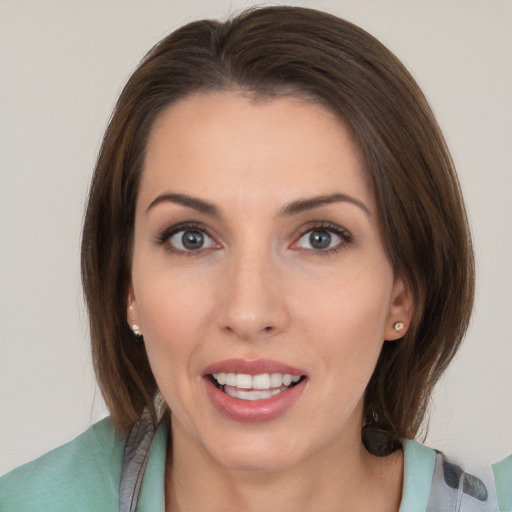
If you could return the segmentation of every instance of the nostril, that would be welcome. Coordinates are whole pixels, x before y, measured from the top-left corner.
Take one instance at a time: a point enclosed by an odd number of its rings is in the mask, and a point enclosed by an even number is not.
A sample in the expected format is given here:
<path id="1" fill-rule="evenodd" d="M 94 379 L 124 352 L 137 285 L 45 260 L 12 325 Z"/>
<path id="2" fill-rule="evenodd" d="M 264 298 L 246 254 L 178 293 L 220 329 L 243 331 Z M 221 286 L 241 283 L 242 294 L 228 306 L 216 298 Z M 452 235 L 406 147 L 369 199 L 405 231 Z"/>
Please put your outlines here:
<path id="1" fill-rule="evenodd" d="M 270 331 L 274 328 L 272 326 L 268 326 L 263 329 L 266 331 Z"/>

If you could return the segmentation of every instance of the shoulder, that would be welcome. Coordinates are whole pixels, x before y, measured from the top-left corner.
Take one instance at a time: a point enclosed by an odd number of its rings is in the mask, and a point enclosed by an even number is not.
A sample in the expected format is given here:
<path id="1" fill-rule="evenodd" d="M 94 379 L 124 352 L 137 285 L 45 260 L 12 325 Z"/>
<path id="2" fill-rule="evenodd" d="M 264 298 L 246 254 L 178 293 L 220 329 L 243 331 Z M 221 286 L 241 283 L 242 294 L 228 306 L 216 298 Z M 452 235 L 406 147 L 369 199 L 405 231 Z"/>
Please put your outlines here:
<path id="1" fill-rule="evenodd" d="M 51 451 L 45 455 L 14 470 L 0 479 L 0 511 L 11 512 L 35 510 L 42 512 L 101 510 L 106 512 L 118 510 L 118 489 L 125 441 L 115 430 L 110 420 L 106 418 L 96 424 L 72 441 Z"/>
<path id="2" fill-rule="evenodd" d="M 463 469 L 463 465 L 449 458 L 441 452 L 425 447 L 414 441 L 404 441 L 404 493 L 401 511 L 418 510 L 430 512 L 497 512 L 510 509 L 503 507 L 502 499 L 498 500 L 496 474 L 496 469 L 489 466 L 482 468 L 477 475 L 470 474 Z"/>

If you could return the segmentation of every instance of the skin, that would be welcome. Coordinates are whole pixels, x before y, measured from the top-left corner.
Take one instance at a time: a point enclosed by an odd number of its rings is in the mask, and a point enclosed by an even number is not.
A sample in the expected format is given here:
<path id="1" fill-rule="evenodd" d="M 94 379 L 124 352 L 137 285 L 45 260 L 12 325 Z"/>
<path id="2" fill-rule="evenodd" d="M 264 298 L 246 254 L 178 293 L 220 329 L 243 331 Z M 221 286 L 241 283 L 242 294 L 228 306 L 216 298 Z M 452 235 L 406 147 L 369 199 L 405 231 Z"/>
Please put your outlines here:
<path id="1" fill-rule="evenodd" d="M 344 125 L 322 106 L 292 97 L 255 101 L 235 91 L 192 95 L 170 106 L 157 120 L 149 138 L 136 211 L 131 284 L 127 299 L 129 322 L 139 324 L 157 383 L 172 412 L 172 455 L 169 451 L 166 478 L 166 509 L 171 510 L 296 510 L 397 511 L 400 503 L 403 463 L 401 451 L 381 459 L 370 455 L 361 444 L 363 395 L 384 342 L 393 343 L 403 335 L 392 328 L 397 320 L 409 324 L 413 307 L 410 292 L 390 266 L 381 240 L 374 196 L 366 179 L 361 155 Z M 272 421 L 248 423 L 228 419 L 213 407 L 205 391 L 204 368 L 215 362 L 229 358 L 276 360 L 303 369 L 308 379 L 303 393 L 294 405 Z M 162 232 L 184 221 L 194 221 L 193 230 L 205 230 L 203 247 L 188 251 L 180 243 L 182 232 L 162 240 Z M 184 194 L 212 204 L 218 211 L 216 215 L 160 197 L 164 194 Z M 327 196 L 336 193 L 346 197 L 283 215 L 288 204 L 307 198 Z M 332 238 L 326 250 L 312 246 L 309 235 L 316 229 Z"/>

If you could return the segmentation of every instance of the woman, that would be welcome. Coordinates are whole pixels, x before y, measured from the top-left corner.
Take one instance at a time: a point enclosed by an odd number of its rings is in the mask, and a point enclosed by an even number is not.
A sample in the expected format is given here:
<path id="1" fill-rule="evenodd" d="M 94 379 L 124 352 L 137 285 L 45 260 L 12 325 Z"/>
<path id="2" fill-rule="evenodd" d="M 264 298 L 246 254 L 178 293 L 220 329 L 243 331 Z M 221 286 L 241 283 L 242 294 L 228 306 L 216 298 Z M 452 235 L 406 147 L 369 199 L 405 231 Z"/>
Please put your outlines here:
<path id="1" fill-rule="evenodd" d="M 206 21 L 189 24 L 167 37 L 148 54 L 124 88 L 107 130 L 91 186 L 83 233 L 82 277 L 89 310 L 94 361 L 98 379 L 111 415 L 70 444 L 6 476 L 0 487 L 1 510 L 200 510 L 266 510 L 272 505 L 284 510 L 499 510 L 493 489 L 415 441 L 433 387 L 456 352 L 469 321 L 474 285 L 471 243 L 458 182 L 444 141 L 425 99 L 410 75 L 390 52 L 361 29 L 329 15 L 306 9 L 277 7 L 249 11 L 224 24 Z"/>

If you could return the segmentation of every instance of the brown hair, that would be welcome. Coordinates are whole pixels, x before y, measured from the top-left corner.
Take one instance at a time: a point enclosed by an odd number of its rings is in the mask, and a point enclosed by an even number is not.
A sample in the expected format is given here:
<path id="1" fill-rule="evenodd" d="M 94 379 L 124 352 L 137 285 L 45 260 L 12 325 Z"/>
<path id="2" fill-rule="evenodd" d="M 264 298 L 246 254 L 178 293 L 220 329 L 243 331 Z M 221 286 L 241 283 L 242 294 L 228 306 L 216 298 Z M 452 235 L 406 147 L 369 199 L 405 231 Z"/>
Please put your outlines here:
<path id="1" fill-rule="evenodd" d="M 312 98 L 339 115 L 361 148 L 377 201 L 384 244 L 395 271 L 408 282 L 414 298 L 415 312 L 408 333 L 399 342 L 385 342 L 378 364 L 368 385 L 365 397 L 364 424 L 385 433 L 387 439 L 411 438 L 418 434 L 434 385 L 456 352 L 469 322 L 474 290 L 474 266 L 470 235 L 459 185 L 447 147 L 424 95 L 400 61 L 375 38 L 349 22 L 315 10 L 293 7 L 269 7 L 247 11 L 224 23 L 206 20 L 190 23 L 166 37 L 147 54 L 122 91 L 105 134 L 92 181 L 82 238 L 82 279 L 89 313 L 93 358 L 99 384 L 115 425 L 126 433 L 147 406 L 156 418 L 154 402 L 158 393 L 143 344 L 136 344 L 126 321 L 127 287 L 129 283 L 135 206 L 148 135 L 155 120 L 166 106 L 194 92 L 231 89 L 266 98 L 284 94 Z M 365 443 L 375 454 L 381 450 L 366 439 Z"/>

